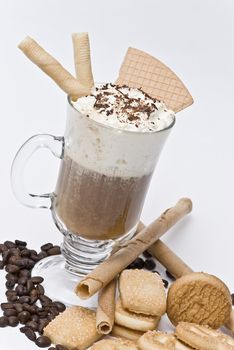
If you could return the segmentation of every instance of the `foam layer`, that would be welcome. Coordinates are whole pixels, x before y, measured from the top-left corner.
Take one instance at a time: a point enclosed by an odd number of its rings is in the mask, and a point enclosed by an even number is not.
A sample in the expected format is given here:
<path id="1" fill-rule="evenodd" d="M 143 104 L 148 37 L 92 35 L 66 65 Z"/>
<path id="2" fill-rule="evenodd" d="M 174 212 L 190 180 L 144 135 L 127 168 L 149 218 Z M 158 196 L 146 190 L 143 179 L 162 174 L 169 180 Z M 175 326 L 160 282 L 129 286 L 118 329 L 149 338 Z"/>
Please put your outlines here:
<path id="1" fill-rule="evenodd" d="M 168 117 L 165 123 L 155 115 L 161 115 L 161 108 L 163 104 L 158 101 L 154 102 L 154 107 L 148 105 L 154 101 L 140 90 L 127 88 L 128 92 L 128 100 L 133 98 L 138 100 L 138 107 L 131 106 L 127 109 L 123 106 L 121 101 L 117 103 L 117 99 L 110 95 L 103 95 L 108 97 L 108 107 L 103 108 L 104 101 L 100 98 L 101 101 L 98 109 L 91 107 L 97 101 L 94 95 L 82 98 L 78 100 L 75 107 L 71 101 L 68 107 L 68 115 L 65 136 L 66 145 L 65 154 L 83 167 L 108 176 L 134 177 L 147 175 L 153 172 L 161 150 L 175 120 L 174 114 L 168 111 L 164 112 Z M 112 118 L 109 118 L 111 99 L 118 109 L 118 113 L 112 113 Z M 154 128 L 159 128 L 153 132 L 149 124 L 150 117 L 155 120 Z M 116 91 L 116 87 L 108 83 L 107 88 Z M 124 86 L 121 90 L 120 95 L 125 94 L 126 89 Z M 76 109 L 79 101 L 83 101 L 79 108 L 81 110 Z M 106 92 L 106 86 L 103 92 Z M 87 112 L 89 108 L 91 112 Z M 105 122 L 100 122 L 100 119 Z"/>
<path id="2" fill-rule="evenodd" d="M 152 132 L 164 129 L 170 125 L 174 119 L 174 111 L 168 110 L 163 102 L 151 97 L 140 89 L 132 88 L 125 86 L 119 86 L 112 84 L 104 84 L 94 88 L 91 95 L 82 97 L 75 102 L 73 102 L 74 107 L 80 112 L 90 118 L 98 122 L 121 130 L 125 130 L 141 132 Z"/>

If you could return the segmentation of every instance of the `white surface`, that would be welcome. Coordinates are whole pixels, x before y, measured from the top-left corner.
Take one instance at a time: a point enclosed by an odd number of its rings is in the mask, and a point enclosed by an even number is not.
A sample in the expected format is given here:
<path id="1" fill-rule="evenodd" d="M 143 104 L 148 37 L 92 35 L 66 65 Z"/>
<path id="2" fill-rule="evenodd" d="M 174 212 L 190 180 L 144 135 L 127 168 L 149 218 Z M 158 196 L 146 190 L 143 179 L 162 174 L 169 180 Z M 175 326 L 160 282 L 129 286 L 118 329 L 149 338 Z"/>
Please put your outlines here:
<path id="1" fill-rule="evenodd" d="M 0 67 L 1 105 L 1 137 L 0 141 L 1 175 L 0 189 L 1 197 L 0 207 L 1 217 L 1 241 L 18 238 L 26 239 L 32 247 L 38 247 L 46 241 L 61 242 L 61 236 L 53 225 L 49 212 L 44 210 L 32 210 L 21 206 L 13 197 L 10 186 L 9 175 L 11 163 L 15 152 L 25 139 L 38 132 L 46 132 L 61 135 L 64 131 L 66 96 L 48 78 L 28 61 L 16 48 L 18 42 L 27 35 L 31 35 L 55 56 L 71 71 L 73 70 L 72 49 L 70 34 L 75 31 L 89 31 L 91 40 L 93 68 L 96 81 L 112 81 L 116 78 L 118 69 L 128 46 L 132 46 L 146 51 L 162 60 L 178 74 L 188 87 L 194 97 L 195 104 L 178 115 L 178 121 L 165 147 L 154 176 L 143 212 L 143 221 L 148 223 L 167 207 L 172 205 L 182 196 L 190 196 L 194 203 L 193 213 L 163 238 L 168 245 L 196 270 L 207 271 L 223 278 L 233 292 L 234 288 L 233 271 L 233 239 L 234 225 L 233 217 L 234 177 L 233 153 L 234 145 L 233 89 L 234 81 L 234 44 L 233 40 L 234 22 L 234 4 L 232 0 L 189 0 L 165 1 L 154 0 L 84 1 L 76 0 L 18 1 L 9 0 L 0 2 L 1 63 Z M 30 191 L 45 192 L 52 190 L 56 179 L 57 163 L 45 150 L 34 157 L 28 168 L 33 177 L 29 182 Z M 31 350 L 35 347 L 14 329 L 8 328 L 0 331 L 1 349 L 10 350 L 16 345 L 18 349 Z M 0 298 L 4 299 L 4 287 L 0 283 Z M 1 282 L 5 281 L 1 272 Z"/>

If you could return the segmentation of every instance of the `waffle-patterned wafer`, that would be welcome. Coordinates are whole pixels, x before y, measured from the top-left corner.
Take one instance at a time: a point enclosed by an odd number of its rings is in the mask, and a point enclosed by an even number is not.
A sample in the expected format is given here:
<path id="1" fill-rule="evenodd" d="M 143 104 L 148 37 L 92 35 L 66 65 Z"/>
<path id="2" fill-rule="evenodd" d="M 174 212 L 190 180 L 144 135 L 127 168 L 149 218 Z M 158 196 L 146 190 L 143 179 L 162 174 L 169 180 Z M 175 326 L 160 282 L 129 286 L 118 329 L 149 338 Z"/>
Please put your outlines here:
<path id="1" fill-rule="evenodd" d="M 177 326 L 175 332 L 176 337 L 180 340 L 187 344 L 196 349 L 203 350 L 234 350 L 234 339 L 227 335 L 225 335 L 218 331 L 212 329 L 207 326 L 203 326 L 192 323 L 184 322 L 180 322 Z"/>
<path id="2" fill-rule="evenodd" d="M 173 110 L 174 112 L 178 112 L 184 109 L 193 103 L 193 99 L 188 90 L 183 83 L 173 71 L 160 61 L 152 56 L 140 50 L 129 47 L 123 63 L 120 69 L 119 76 L 116 83 L 120 85 L 126 85 L 130 87 L 140 88 L 151 96 L 160 100 L 163 100 L 168 108 Z"/>

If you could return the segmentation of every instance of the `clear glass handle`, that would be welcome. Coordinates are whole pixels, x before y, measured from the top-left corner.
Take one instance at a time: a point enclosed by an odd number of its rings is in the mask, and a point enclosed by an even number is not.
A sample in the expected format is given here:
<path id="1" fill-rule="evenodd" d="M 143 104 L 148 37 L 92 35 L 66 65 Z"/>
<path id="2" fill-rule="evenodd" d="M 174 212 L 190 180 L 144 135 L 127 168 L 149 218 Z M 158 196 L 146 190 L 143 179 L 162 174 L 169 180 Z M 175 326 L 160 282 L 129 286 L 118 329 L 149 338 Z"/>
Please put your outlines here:
<path id="1" fill-rule="evenodd" d="M 49 149 L 55 157 L 62 159 L 64 151 L 64 138 L 51 135 L 47 134 L 38 134 L 28 139 L 21 147 L 17 153 L 14 159 L 11 170 L 11 181 L 12 187 L 14 194 L 18 200 L 20 202 L 24 205 L 33 208 L 46 208 L 50 209 L 51 205 L 51 200 L 53 196 L 53 193 L 42 194 L 40 195 L 28 193 L 25 189 L 23 178 L 24 168 L 27 162 L 30 158 L 38 149 L 45 148 Z"/>

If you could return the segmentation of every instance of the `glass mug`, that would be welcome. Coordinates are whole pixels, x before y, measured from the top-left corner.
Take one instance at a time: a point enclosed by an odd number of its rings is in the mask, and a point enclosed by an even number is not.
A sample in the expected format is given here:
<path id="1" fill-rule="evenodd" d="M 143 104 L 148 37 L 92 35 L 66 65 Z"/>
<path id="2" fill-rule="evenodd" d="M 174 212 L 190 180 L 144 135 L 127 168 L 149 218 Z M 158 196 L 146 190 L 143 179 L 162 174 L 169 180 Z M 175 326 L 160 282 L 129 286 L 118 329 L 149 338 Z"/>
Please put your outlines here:
<path id="1" fill-rule="evenodd" d="M 134 234 L 138 225 L 146 194 L 153 172 L 161 151 L 175 120 L 166 128 L 157 132 L 135 132 L 113 128 L 94 121 L 76 110 L 68 97 L 67 118 L 66 128 L 64 137 L 57 137 L 46 134 L 36 135 L 27 140 L 17 153 L 12 166 L 12 186 L 17 199 L 26 206 L 50 209 L 55 224 L 65 237 L 61 247 L 66 269 L 75 274 L 83 275 L 87 273 L 109 256 L 115 242 L 130 239 Z M 48 148 L 55 156 L 61 159 L 61 163 L 56 187 L 53 193 L 40 195 L 30 194 L 25 191 L 23 185 L 23 172 L 25 164 L 33 153 L 41 147 Z"/>

